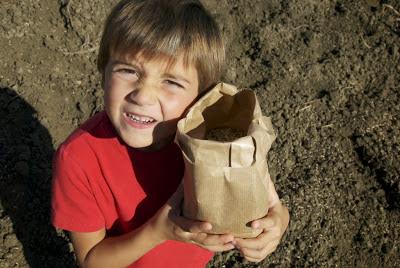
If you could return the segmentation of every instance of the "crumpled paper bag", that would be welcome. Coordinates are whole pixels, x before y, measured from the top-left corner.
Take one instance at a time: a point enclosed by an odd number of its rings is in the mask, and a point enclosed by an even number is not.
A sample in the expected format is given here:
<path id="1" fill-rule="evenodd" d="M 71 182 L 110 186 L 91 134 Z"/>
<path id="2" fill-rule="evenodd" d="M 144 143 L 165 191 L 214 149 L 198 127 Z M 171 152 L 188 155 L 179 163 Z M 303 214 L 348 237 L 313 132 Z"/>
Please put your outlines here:
<path id="1" fill-rule="evenodd" d="M 264 217 L 268 211 L 268 181 L 269 175 L 266 156 L 275 138 L 274 131 L 269 117 L 263 116 L 255 94 L 250 90 L 243 90 L 239 91 L 232 85 L 220 83 L 197 101 L 188 111 L 187 115 L 178 122 L 175 142 L 180 146 L 185 160 L 183 214 L 186 218 L 210 222 L 213 227 L 210 233 L 221 234 L 230 233 L 237 237 L 256 237 L 262 230 L 253 230 L 248 223 L 254 220 Z M 216 128 L 231 128 L 244 131 L 247 135 L 229 142 L 221 142 L 205 139 L 207 132 Z"/>

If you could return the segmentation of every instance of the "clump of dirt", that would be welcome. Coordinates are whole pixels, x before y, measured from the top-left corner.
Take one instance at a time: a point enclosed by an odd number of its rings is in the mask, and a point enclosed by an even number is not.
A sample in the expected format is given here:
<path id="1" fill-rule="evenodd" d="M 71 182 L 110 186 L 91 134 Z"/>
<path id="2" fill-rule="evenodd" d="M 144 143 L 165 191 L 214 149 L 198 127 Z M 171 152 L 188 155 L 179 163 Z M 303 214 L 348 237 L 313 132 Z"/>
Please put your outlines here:
<path id="1" fill-rule="evenodd" d="M 256 92 L 264 114 L 271 117 L 278 136 L 268 155 L 270 172 L 282 201 L 289 207 L 291 218 L 290 225 L 277 251 L 258 264 L 246 263 L 236 251 L 219 254 L 210 262 L 209 267 L 328 267 L 400 267 L 400 165 L 400 3 L 394 0 L 264 1 L 203 0 L 205 4 L 218 21 L 227 41 L 228 59 L 224 81 Z M 96 69 L 96 56 L 103 20 L 116 0 L 73 1 L 69 0 L 36 0 L 16 1 L 4 0 L 0 12 L 0 166 L 0 267 L 75 267 L 73 254 L 66 236 L 49 225 L 50 206 L 51 159 L 55 149 L 74 128 L 103 107 L 101 81 Z"/>

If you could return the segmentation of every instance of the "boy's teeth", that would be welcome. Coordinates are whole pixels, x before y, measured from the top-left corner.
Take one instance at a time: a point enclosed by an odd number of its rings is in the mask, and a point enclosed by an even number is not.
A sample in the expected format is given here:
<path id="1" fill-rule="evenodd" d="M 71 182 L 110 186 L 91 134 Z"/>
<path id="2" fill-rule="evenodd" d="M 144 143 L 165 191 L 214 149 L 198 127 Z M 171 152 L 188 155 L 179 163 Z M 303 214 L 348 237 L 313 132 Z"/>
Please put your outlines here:
<path id="1" fill-rule="evenodd" d="M 154 119 L 147 117 L 142 116 L 138 116 L 131 114 L 127 113 L 127 116 L 132 119 L 136 121 L 138 121 L 144 123 L 149 123 L 155 121 Z"/>

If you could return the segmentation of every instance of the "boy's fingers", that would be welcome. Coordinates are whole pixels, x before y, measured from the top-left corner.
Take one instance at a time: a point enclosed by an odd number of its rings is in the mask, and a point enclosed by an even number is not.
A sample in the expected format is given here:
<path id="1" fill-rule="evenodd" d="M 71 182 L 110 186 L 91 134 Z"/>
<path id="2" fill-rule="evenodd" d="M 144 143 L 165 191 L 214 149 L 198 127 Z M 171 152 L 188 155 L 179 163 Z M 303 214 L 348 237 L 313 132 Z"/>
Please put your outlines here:
<path id="1" fill-rule="evenodd" d="M 197 234 L 191 239 L 193 240 L 200 244 L 207 246 L 212 246 L 223 245 L 231 242 L 235 239 L 234 238 L 232 235 L 228 234 L 220 235 L 208 234 L 202 235 L 205 233 L 200 233 L 202 234 Z"/>
<path id="2" fill-rule="evenodd" d="M 251 259 L 260 261 L 262 260 L 267 256 L 271 254 L 271 253 L 275 251 L 279 243 L 279 241 L 276 241 L 269 243 L 267 246 L 261 249 L 241 248 L 240 250 L 243 256 L 247 258 L 245 259 Z"/>
<path id="3" fill-rule="evenodd" d="M 240 254 L 247 262 L 252 262 L 257 263 L 261 262 L 264 258 L 254 258 L 247 256 L 243 255 L 243 254 L 241 251 Z"/>
<path id="4" fill-rule="evenodd" d="M 276 225 L 276 221 L 274 217 L 270 217 L 266 217 L 265 218 L 256 220 L 252 222 L 251 227 L 257 229 L 265 229 L 267 230 L 272 228 Z"/>
<path id="5" fill-rule="evenodd" d="M 250 239 L 244 239 L 236 238 L 234 242 L 235 246 L 239 249 L 253 249 L 258 250 L 263 248 L 267 245 L 268 241 L 266 241 L 266 233 L 263 233 L 258 236 L 258 237 L 253 239 L 249 238 Z"/>
<path id="6" fill-rule="evenodd" d="M 234 236 L 230 234 L 225 234 L 221 235 L 208 235 L 207 240 L 207 242 L 212 240 L 216 240 L 225 244 L 226 243 L 230 243 L 234 240 Z"/>
<path id="7" fill-rule="evenodd" d="M 177 225 L 183 230 L 187 232 L 194 233 L 206 232 L 212 228 L 211 224 L 207 222 L 194 221 L 180 216 L 174 215 L 170 215 L 172 221 Z"/>
<path id="8" fill-rule="evenodd" d="M 245 260 L 249 261 L 248 262 L 258 263 L 263 260 L 261 259 L 257 259 L 245 256 L 244 255 Z"/>
<path id="9" fill-rule="evenodd" d="M 235 248 L 231 243 L 227 243 L 227 244 L 216 246 L 202 246 L 205 248 L 211 251 L 216 252 L 221 252 L 231 250 Z"/>
<path id="10" fill-rule="evenodd" d="M 264 248 L 269 244 L 273 242 L 278 241 L 278 243 L 280 239 L 278 232 L 276 231 L 267 231 L 269 232 L 264 232 L 255 238 L 250 238 L 246 239 L 236 238 L 234 242 L 239 248 L 245 248 L 259 250 Z"/>

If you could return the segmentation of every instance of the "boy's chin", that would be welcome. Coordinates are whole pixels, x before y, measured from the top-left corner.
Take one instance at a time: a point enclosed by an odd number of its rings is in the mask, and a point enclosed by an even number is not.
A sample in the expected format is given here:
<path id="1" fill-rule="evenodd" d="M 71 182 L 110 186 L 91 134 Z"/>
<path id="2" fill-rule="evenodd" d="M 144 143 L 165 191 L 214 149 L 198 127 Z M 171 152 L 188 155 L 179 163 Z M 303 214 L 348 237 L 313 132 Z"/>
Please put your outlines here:
<path id="1" fill-rule="evenodd" d="M 175 132 L 168 133 L 159 133 L 159 135 L 154 135 L 154 132 L 150 135 L 139 135 L 135 133 L 128 133 L 123 131 L 119 131 L 119 135 L 122 139 L 126 145 L 130 146 L 129 147 L 144 151 L 153 151 L 161 149 L 166 145 L 172 142 L 175 136 Z"/>
<path id="2" fill-rule="evenodd" d="M 151 146 L 153 142 L 152 140 L 138 139 L 124 139 L 125 143 L 130 147 L 137 149 L 146 148 Z"/>
<path id="3" fill-rule="evenodd" d="M 153 140 L 140 140 L 136 139 L 131 141 L 124 140 L 126 144 L 130 147 L 140 151 L 156 151 L 162 149 L 166 144 L 166 142 L 153 142 Z"/>

